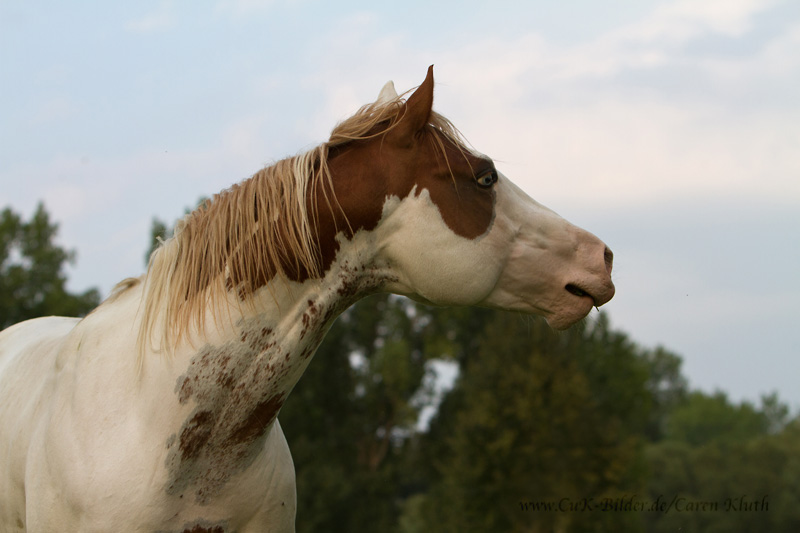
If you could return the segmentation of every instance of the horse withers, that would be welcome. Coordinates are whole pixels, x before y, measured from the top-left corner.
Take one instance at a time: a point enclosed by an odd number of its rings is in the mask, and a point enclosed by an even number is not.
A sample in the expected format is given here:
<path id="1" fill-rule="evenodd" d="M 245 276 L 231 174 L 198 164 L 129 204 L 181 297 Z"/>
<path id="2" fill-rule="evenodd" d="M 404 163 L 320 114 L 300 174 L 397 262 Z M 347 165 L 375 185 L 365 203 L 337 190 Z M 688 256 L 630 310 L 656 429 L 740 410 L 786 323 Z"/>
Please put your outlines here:
<path id="1" fill-rule="evenodd" d="M 293 461 L 276 416 L 336 316 L 363 296 L 384 290 L 438 305 L 478 305 L 542 315 L 554 329 L 567 328 L 612 298 L 611 253 L 602 242 L 531 199 L 497 170 L 491 159 L 472 150 L 449 121 L 432 110 L 434 82 L 431 67 L 424 82 L 405 100 L 388 83 L 375 101 L 335 127 L 328 142 L 269 167 L 222 192 L 179 222 L 174 235 L 153 253 L 145 276 L 123 281 L 99 307 L 83 319 L 47 317 L 23 322 L 0 333 L 0 531 L 293 532 L 296 501 Z"/>

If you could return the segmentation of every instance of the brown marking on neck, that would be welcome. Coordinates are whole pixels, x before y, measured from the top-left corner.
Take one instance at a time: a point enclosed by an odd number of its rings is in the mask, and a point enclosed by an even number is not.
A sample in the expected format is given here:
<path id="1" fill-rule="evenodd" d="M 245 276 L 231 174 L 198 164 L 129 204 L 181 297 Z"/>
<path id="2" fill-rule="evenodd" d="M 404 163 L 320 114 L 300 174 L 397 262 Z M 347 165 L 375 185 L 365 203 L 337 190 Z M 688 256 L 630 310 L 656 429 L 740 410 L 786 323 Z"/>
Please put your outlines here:
<path id="1" fill-rule="evenodd" d="M 159 530 L 155 533 L 227 533 L 229 525 L 227 521 L 217 521 L 213 522 L 201 519 L 186 522 L 179 530 L 172 530 L 168 531 L 164 530 Z"/>
<path id="2" fill-rule="evenodd" d="M 182 533 L 226 533 L 225 529 L 221 526 L 214 526 L 206 527 L 199 525 L 192 526 L 194 527 L 184 529 Z"/>
<path id="3" fill-rule="evenodd" d="M 228 521 L 212 522 L 203 519 L 185 523 L 182 527 L 182 529 L 169 532 L 163 531 L 158 531 L 157 533 L 228 533 Z"/>
<path id="4" fill-rule="evenodd" d="M 264 400 L 258 403 L 246 417 L 242 421 L 229 437 L 230 442 L 233 444 L 245 443 L 254 441 L 264 434 L 268 426 L 276 419 L 277 415 L 285 400 L 285 394 L 279 393 Z"/>
<path id="5" fill-rule="evenodd" d="M 272 329 L 262 326 L 258 318 L 240 322 L 243 331 L 236 339 L 219 346 L 205 345 L 192 359 L 187 370 L 176 382 L 175 391 L 179 403 L 183 406 L 192 402 L 195 406 L 178 431 L 169 438 L 166 444 L 168 451 L 166 464 L 170 480 L 166 489 L 168 494 L 182 496 L 186 490 L 194 491 L 196 502 L 206 504 L 234 474 L 244 471 L 256 458 L 286 396 L 286 392 L 277 392 L 291 371 L 290 360 L 284 356 Z"/>

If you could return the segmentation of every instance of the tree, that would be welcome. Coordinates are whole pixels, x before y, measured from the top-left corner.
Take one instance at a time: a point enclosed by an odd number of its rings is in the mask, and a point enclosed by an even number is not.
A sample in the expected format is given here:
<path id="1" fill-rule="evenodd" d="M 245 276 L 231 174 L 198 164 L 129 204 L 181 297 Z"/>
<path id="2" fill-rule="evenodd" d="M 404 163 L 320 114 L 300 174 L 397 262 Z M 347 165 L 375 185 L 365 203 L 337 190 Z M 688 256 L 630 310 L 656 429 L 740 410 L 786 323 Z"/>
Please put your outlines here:
<path id="1" fill-rule="evenodd" d="M 643 353 L 643 359 L 648 371 L 647 389 L 650 393 L 652 407 L 647 426 L 645 430 L 647 436 L 650 441 L 655 442 L 663 438 L 670 414 L 687 400 L 688 386 L 686 378 L 682 375 L 681 370 L 682 361 L 680 357 L 668 351 L 662 347 L 655 348 L 657 349 Z"/>
<path id="2" fill-rule="evenodd" d="M 698 391 L 693 391 L 683 403 L 675 407 L 667 421 L 665 439 L 682 441 L 692 446 L 699 446 L 712 442 L 742 442 L 767 434 L 776 423 L 766 414 L 747 401 L 737 405 L 731 404 L 724 392 L 718 391 L 711 395 Z M 777 401 L 773 397 L 766 401 L 772 411 L 777 410 L 773 404 Z"/>
<path id="3" fill-rule="evenodd" d="M 62 249 L 53 242 L 59 225 L 51 222 L 44 205 L 40 203 L 31 219 L 27 222 L 9 208 L 5 208 L 0 215 L 0 329 L 24 320 L 46 315 L 82 316 L 98 305 L 100 300 L 98 289 L 91 289 L 79 294 L 71 294 L 66 289 L 66 279 L 63 269 L 65 264 L 74 263 L 76 255 L 74 251 Z"/>
<path id="4" fill-rule="evenodd" d="M 527 319 L 514 314 L 495 312 L 473 336 L 480 339 L 478 350 L 466 359 L 459 379 L 432 422 L 429 434 L 423 437 L 421 448 L 432 451 L 425 461 L 435 466 L 425 501 L 411 500 L 410 512 L 416 516 L 416 525 L 406 520 L 406 531 L 619 531 L 639 529 L 638 516 L 623 513 L 539 512 L 524 507 L 528 504 L 565 502 L 578 506 L 585 498 L 598 504 L 635 490 L 642 480 L 642 433 L 648 414 L 647 373 L 637 350 L 622 333 L 611 331 L 604 317 L 562 333 L 555 333 L 540 319 Z"/>
<path id="5" fill-rule="evenodd" d="M 647 446 L 648 479 L 646 492 L 650 500 L 680 498 L 679 510 L 671 513 L 646 513 L 647 530 L 657 533 L 671 531 L 735 532 L 760 531 L 797 531 L 800 519 L 796 506 L 796 498 L 800 491 L 797 474 L 800 463 L 800 443 L 797 420 L 787 423 L 788 409 L 774 394 L 762 397 L 760 408 L 746 402 L 733 404 L 722 391 L 709 394 L 694 390 L 668 414 L 664 439 Z"/>
<path id="6" fill-rule="evenodd" d="M 427 329 L 432 323 L 428 309 L 415 305 L 407 299 L 383 294 L 366 298 L 345 312 L 333 325 L 308 368 L 283 407 L 279 418 L 292 452 L 297 478 L 298 507 L 304 510 L 297 520 L 297 531 L 392 531 L 399 518 L 402 499 L 416 479 L 407 465 L 413 451 L 410 444 L 421 410 L 428 398 L 429 371 L 426 342 L 431 337 Z"/>

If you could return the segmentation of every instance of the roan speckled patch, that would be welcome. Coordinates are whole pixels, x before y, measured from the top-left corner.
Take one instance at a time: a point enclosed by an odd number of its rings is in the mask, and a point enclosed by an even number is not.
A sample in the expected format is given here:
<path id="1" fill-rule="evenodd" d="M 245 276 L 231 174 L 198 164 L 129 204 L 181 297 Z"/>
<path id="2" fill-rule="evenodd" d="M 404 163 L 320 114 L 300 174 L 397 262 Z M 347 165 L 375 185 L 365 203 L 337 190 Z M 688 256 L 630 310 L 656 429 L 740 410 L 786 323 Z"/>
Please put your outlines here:
<path id="1" fill-rule="evenodd" d="M 181 529 L 172 531 L 159 531 L 155 533 L 233 533 L 228 531 L 228 524 L 226 521 L 218 522 L 212 522 L 204 520 L 198 520 L 190 522 L 184 524 Z"/>
<path id="2" fill-rule="evenodd" d="M 177 434 L 171 435 L 167 442 L 168 454 L 166 465 L 170 475 L 167 493 L 183 495 L 187 490 L 192 490 L 198 503 L 203 504 L 216 494 L 232 475 L 245 469 L 251 464 L 260 450 L 267 430 L 275 419 L 285 399 L 285 393 L 269 393 L 276 390 L 275 384 L 288 372 L 289 357 L 280 357 L 281 348 L 274 339 L 273 331 L 253 319 L 242 325 L 240 338 L 220 346 L 204 345 L 193 358 L 187 370 L 177 381 L 175 391 L 182 405 L 194 400 L 196 406 Z"/>

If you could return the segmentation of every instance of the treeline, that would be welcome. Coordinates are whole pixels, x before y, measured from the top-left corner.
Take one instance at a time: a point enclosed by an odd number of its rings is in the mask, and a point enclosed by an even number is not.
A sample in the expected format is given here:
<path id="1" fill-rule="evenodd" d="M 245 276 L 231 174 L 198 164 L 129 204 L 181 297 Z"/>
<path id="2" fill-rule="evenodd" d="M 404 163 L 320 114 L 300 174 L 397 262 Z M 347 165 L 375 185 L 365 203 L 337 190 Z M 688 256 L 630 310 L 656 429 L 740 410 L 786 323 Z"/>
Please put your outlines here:
<path id="1" fill-rule="evenodd" d="M 393 296 L 379 295 L 363 300 L 339 318 L 279 415 L 298 470 L 298 532 L 597 532 L 800 532 L 800 423 L 774 395 L 764 397 L 759 405 L 732 402 L 721 392 L 710 394 L 689 390 L 679 357 L 662 348 L 642 349 L 623 333 L 611 328 L 604 312 L 564 333 L 553 332 L 542 320 L 482 309 L 433 309 Z M 433 361 L 453 361 L 460 371 L 428 425 L 420 426 L 420 414 L 435 401 Z"/>
<path id="2" fill-rule="evenodd" d="M 0 211 L 0 330 L 26 319 L 49 315 L 72 316 L 82 316 L 98 305 L 100 299 L 99 290 L 91 289 L 79 294 L 71 294 L 66 288 L 66 275 L 63 268 L 75 261 L 75 252 L 65 250 L 53 242 L 59 226 L 52 222 L 41 202 L 28 221 L 8 207 Z"/>
<path id="3" fill-rule="evenodd" d="M 689 390 L 678 356 L 662 348 L 646 349 L 636 345 L 626 334 L 611 328 L 604 312 L 565 332 L 555 333 L 539 319 L 482 309 L 443 309 L 420 306 L 404 298 L 376 294 L 348 310 L 336 322 L 279 415 L 297 467 L 298 532 L 691 532 L 800 532 L 800 422 L 775 395 L 763 397 L 759 405 L 731 402 L 723 392 L 711 394 Z M 69 294 L 63 269 L 76 256 L 53 243 L 57 229 L 41 204 L 28 222 L 7 208 L 0 215 L 0 328 L 36 315 L 84 315 L 98 303 L 98 291 Z M 458 371 L 453 387 L 442 395 L 434 371 L 442 360 Z M 152 240 L 167 233 L 166 225 L 154 220 Z"/>

